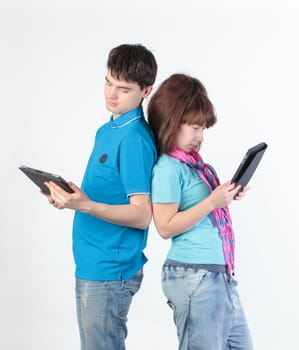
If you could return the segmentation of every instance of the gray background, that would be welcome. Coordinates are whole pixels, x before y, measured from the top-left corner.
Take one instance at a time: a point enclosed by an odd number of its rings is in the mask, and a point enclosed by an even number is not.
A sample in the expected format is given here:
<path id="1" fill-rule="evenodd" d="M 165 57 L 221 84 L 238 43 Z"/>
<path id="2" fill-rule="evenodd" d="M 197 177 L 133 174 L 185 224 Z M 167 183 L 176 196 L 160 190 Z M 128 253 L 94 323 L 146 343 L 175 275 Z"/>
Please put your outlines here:
<path id="1" fill-rule="evenodd" d="M 257 350 L 298 349 L 298 247 L 297 203 L 298 199 L 298 185 L 296 169 L 298 132 L 295 126 L 298 115 L 298 22 L 299 6 L 297 1 L 185 0 L 135 0 L 71 0 L 2 0 L 0 4 L 0 108 L 1 122 L 0 135 L 1 189 L 0 214 L 0 348 L 40 350 L 79 349 L 74 297 L 74 268 L 71 247 L 71 231 L 73 212 L 68 210 L 57 211 L 49 205 L 36 188 L 17 168 L 22 164 L 58 173 L 80 185 L 97 128 L 108 119 L 109 113 L 105 109 L 103 94 L 106 58 L 111 48 L 122 43 L 142 43 L 153 51 L 160 66 L 156 86 L 173 72 L 181 72 L 197 76 L 205 85 L 217 111 L 218 121 L 215 127 L 206 131 L 202 154 L 205 160 L 214 165 L 223 183 L 230 179 L 247 148 L 261 141 L 268 142 L 269 148 L 255 176 L 250 183 L 251 191 L 244 200 L 231 205 L 237 243 L 237 276 L 239 288 Z M 177 341 L 171 313 L 166 304 L 160 285 L 160 270 L 170 242 L 161 240 L 152 224 L 146 253 L 150 260 L 146 266 L 143 287 L 134 300 L 129 316 L 128 350 L 176 349 Z"/>

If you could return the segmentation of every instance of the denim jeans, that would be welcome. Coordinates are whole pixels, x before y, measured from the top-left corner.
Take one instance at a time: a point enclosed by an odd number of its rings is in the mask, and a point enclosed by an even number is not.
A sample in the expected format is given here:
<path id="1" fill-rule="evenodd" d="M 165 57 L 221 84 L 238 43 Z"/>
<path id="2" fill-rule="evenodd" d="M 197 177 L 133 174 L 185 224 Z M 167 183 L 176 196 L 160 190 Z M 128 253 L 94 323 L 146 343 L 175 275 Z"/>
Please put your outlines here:
<path id="1" fill-rule="evenodd" d="M 81 343 L 81 350 L 125 350 L 125 341 L 127 334 L 127 316 L 133 295 L 139 290 L 143 277 L 142 269 L 132 278 L 126 282 L 124 280 L 116 281 L 91 281 L 76 279 L 76 286 L 77 315 L 80 333 Z"/>
<path id="2" fill-rule="evenodd" d="M 162 274 L 162 285 L 164 293 L 168 300 L 168 305 L 172 308 L 179 342 L 179 350 L 252 350 L 253 348 L 249 331 L 245 317 L 237 291 L 236 287 L 238 283 L 233 279 L 228 277 L 225 272 L 213 272 L 188 264 L 166 261 L 163 267 Z"/>

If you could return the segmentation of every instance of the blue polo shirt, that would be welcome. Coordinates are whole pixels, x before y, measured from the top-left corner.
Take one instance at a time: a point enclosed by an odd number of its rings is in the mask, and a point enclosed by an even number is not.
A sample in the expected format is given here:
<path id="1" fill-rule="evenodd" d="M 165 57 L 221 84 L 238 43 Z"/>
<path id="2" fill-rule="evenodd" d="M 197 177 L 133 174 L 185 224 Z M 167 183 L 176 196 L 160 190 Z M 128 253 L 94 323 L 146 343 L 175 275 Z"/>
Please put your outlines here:
<path id="1" fill-rule="evenodd" d="M 157 155 L 153 136 L 143 116 L 142 108 L 138 108 L 125 113 L 113 121 L 112 116 L 109 122 L 100 127 L 96 134 L 94 147 L 87 165 L 81 188 L 91 200 L 111 205 L 128 204 L 130 195 L 137 194 L 150 194 L 151 174 Z M 147 242 L 148 229 L 137 229 L 111 223 L 76 210 L 73 225 L 73 250 L 76 267 L 75 278 L 89 280 L 127 280 L 134 276 L 147 260 L 143 252 Z"/>

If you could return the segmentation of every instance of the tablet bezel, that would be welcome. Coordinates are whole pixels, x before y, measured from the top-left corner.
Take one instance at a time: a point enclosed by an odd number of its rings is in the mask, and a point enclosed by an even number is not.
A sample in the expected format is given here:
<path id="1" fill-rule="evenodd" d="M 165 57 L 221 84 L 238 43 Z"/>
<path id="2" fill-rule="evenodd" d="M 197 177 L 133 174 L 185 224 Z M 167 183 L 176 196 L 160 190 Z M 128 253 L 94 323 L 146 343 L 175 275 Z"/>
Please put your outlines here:
<path id="1" fill-rule="evenodd" d="M 49 188 L 45 185 L 45 181 L 46 182 L 52 181 L 59 186 L 64 190 L 69 193 L 73 193 L 74 192 L 69 186 L 66 180 L 61 177 L 61 176 L 41 170 L 22 165 L 19 168 L 23 173 L 41 189 L 43 193 L 49 195 L 50 193 Z"/>
<path id="2" fill-rule="evenodd" d="M 267 144 L 264 142 L 262 142 L 250 148 L 249 148 L 242 160 L 234 175 L 233 176 L 231 181 L 237 185 L 241 185 L 243 187 L 247 185 L 255 172 L 260 161 L 263 156 L 266 149 L 267 149 Z"/>

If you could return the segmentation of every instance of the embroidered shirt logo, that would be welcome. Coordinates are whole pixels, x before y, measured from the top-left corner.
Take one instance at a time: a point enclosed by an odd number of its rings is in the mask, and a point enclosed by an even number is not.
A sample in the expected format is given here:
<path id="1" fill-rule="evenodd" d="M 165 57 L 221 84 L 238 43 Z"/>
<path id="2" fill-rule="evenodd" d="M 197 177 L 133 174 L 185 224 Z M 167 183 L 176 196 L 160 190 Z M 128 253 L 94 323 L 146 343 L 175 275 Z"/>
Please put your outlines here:
<path id="1" fill-rule="evenodd" d="M 104 163 L 107 159 L 108 158 L 107 154 L 102 154 L 99 159 L 100 164 L 101 163 Z"/>

